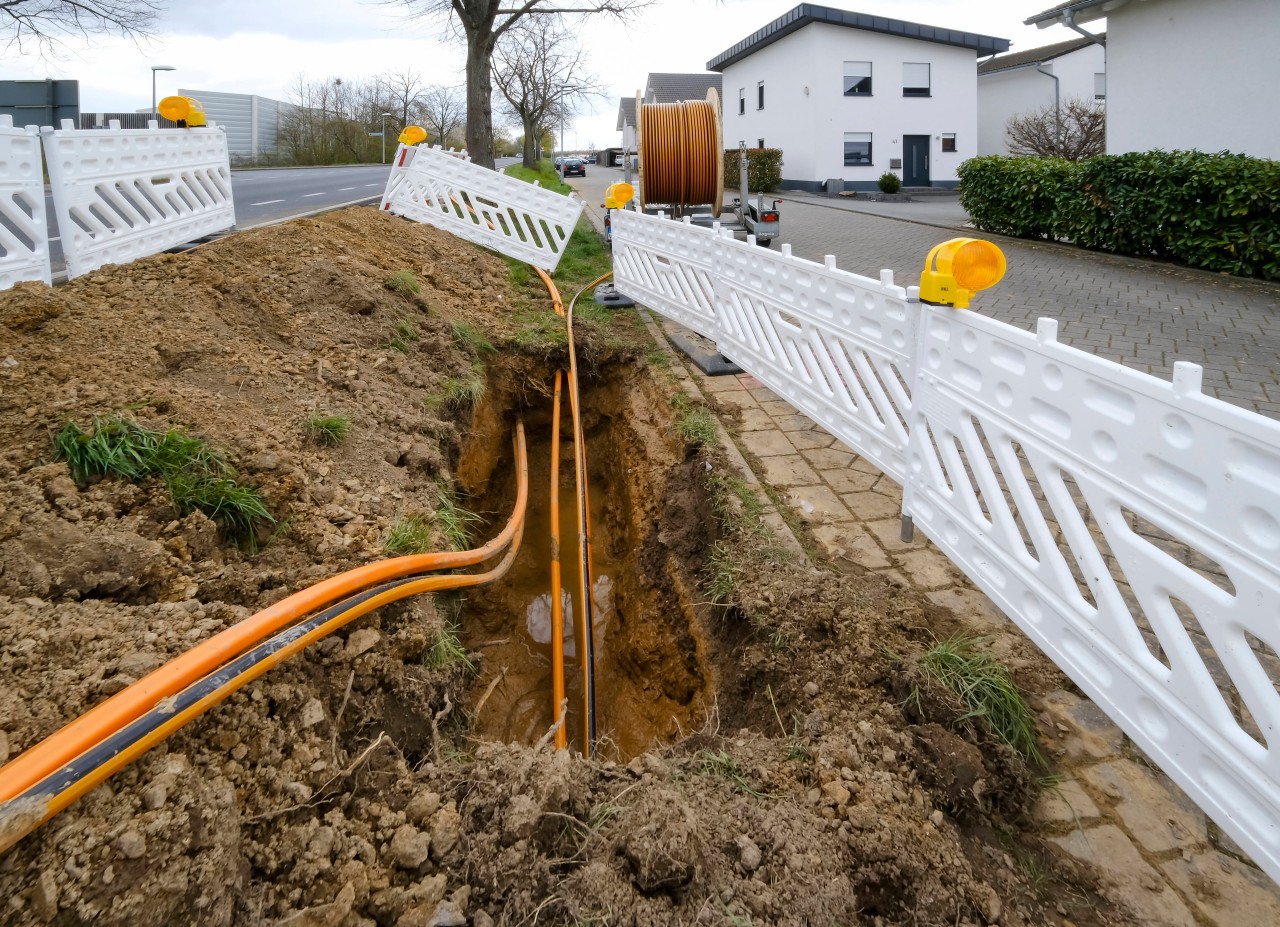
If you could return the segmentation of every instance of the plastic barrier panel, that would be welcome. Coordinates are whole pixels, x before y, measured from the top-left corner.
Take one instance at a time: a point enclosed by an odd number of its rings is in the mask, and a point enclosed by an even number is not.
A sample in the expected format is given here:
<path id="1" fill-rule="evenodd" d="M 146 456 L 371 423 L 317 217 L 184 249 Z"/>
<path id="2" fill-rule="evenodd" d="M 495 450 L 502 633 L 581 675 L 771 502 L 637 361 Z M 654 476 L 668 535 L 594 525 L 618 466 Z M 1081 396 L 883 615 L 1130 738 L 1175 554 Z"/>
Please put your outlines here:
<path id="1" fill-rule="evenodd" d="M 6 289 L 23 280 L 41 280 L 47 284 L 51 283 L 50 255 L 39 136 L 33 127 L 14 128 L 10 116 L 0 114 L 0 290 Z"/>
<path id="2" fill-rule="evenodd" d="M 615 288 L 620 292 L 710 339 L 717 340 L 720 335 L 716 314 L 713 275 L 718 245 L 716 232 L 712 229 L 623 209 L 611 212 Z"/>
<path id="3" fill-rule="evenodd" d="M 113 120 L 108 129 L 77 130 L 65 119 L 61 130 L 42 129 L 48 170 L 69 278 L 76 277 L 108 263 L 127 263 L 235 225 L 226 135 L 220 127 L 124 130 Z"/>
<path id="4" fill-rule="evenodd" d="M 578 197 L 566 197 L 475 164 L 456 153 L 420 146 L 401 173 L 393 169 L 383 207 L 410 219 L 439 227 L 467 240 L 550 271 L 556 268 L 584 206 Z"/>
<path id="5" fill-rule="evenodd" d="M 1059 344 L 1054 321 L 1043 319 L 1035 335 L 969 312 L 924 308 L 910 426 L 909 478 L 903 504 L 911 518 L 1274 879 L 1280 880 L 1280 592 L 1280 423 L 1200 394 L 1200 367 L 1178 363 L 1172 384 Z"/>
<path id="6" fill-rule="evenodd" d="M 721 328 L 716 337 L 719 350 L 901 484 L 905 477 L 912 355 L 915 347 L 918 304 L 908 303 L 906 291 L 892 282 L 892 271 L 883 271 L 879 281 L 836 269 L 833 256 L 823 265 L 793 257 L 787 244 L 777 254 L 736 240 L 726 230 L 718 240 L 715 281 L 717 313 Z"/>

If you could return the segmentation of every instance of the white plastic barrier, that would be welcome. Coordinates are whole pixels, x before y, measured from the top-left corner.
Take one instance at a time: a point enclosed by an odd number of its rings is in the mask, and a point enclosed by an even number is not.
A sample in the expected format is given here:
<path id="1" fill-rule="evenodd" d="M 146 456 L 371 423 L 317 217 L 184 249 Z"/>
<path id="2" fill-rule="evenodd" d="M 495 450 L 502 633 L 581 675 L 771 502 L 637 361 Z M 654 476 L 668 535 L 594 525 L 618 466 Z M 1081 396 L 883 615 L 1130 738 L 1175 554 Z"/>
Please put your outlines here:
<path id="1" fill-rule="evenodd" d="M 737 363 L 904 484 L 904 512 L 982 589 L 1277 882 L 1280 878 L 1280 423 L 1202 395 L 1198 366 L 1178 363 L 1172 384 L 1058 343 L 1053 320 L 1042 320 L 1035 335 L 969 311 L 921 305 L 910 291 L 827 267 L 718 236 L 708 259 L 696 228 L 624 212 L 612 222 L 617 288 L 717 342 Z M 665 280 L 701 280 L 692 297 Z M 893 442 L 906 436 L 905 457 Z M 715 299 L 704 303 L 708 278 Z"/>
<path id="2" fill-rule="evenodd" d="M 556 268 L 584 206 L 578 197 L 567 197 L 475 164 L 458 155 L 440 149 L 420 147 L 404 167 L 392 169 L 382 207 L 410 219 L 439 227 L 467 240 L 550 271 Z"/>
<path id="3" fill-rule="evenodd" d="M 1280 880 L 1280 641 L 1280 423 L 1202 395 L 1198 365 L 1177 364 L 1172 384 L 1056 342 L 1056 322 L 1043 319 L 1035 335 L 969 312 L 925 307 L 904 506 L 913 521 L 1274 878 Z"/>
<path id="4" fill-rule="evenodd" d="M 719 240 L 715 277 L 716 313 L 722 327 L 714 337 L 721 351 L 900 483 L 906 475 L 907 417 L 910 411 L 910 365 L 916 339 L 917 308 L 906 301 L 906 291 L 893 283 L 892 271 L 882 271 L 879 281 L 836 269 L 834 257 L 828 256 L 824 265 L 793 257 L 787 244 L 776 254 L 734 239 L 726 230 Z"/>
<path id="5" fill-rule="evenodd" d="M 51 283 L 49 243 L 45 205 L 40 139 L 34 127 L 15 128 L 9 115 L 0 115 L 0 290 L 6 289 L 23 280 L 41 280 L 47 284 Z"/>
<path id="6" fill-rule="evenodd" d="M 42 128 L 48 170 L 69 278 L 76 277 L 108 263 L 126 263 L 231 227 L 235 223 L 227 142 L 224 130 L 214 125 L 196 128 L 124 130 L 113 120 L 108 129 L 77 130 L 65 119 L 61 129 Z"/>

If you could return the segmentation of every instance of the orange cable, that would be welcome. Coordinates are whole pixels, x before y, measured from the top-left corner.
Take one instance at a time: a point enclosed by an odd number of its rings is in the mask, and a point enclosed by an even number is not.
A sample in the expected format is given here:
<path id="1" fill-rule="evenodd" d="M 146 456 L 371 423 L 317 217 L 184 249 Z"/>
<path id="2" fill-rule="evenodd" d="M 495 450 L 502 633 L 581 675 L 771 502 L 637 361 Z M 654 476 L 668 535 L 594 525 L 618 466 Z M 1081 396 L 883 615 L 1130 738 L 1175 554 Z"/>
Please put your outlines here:
<path id="1" fill-rule="evenodd" d="M 561 706 L 565 697 L 564 653 L 564 620 L 562 599 L 559 505 L 559 452 L 562 384 L 563 372 L 558 370 L 555 375 L 551 440 L 550 488 L 551 580 L 551 616 L 553 703 L 552 710 L 553 722 L 561 722 Z M 555 733 L 555 744 L 558 749 L 565 749 L 567 745 L 567 731 L 562 723 Z"/>

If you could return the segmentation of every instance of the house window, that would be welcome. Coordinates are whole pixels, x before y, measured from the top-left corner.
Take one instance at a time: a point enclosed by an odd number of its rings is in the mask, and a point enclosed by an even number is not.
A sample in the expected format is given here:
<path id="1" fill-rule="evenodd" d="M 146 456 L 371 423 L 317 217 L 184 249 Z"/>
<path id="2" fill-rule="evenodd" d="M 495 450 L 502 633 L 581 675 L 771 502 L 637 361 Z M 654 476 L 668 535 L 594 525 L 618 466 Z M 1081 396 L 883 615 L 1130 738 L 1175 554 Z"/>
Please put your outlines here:
<path id="1" fill-rule="evenodd" d="M 931 93 L 930 72 L 931 67 L 929 63 L 908 63 L 903 63 L 903 97 L 929 97 Z"/>
<path id="2" fill-rule="evenodd" d="M 943 133 L 941 136 L 941 150 L 944 152 L 956 152 L 956 135 L 953 133 Z"/>
<path id="3" fill-rule="evenodd" d="M 745 113 L 745 88 L 740 88 L 739 93 L 739 107 L 738 112 L 740 115 Z"/>
<path id="4" fill-rule="evenodd" d="M 844 61 L 843 96 L 872 95 L 872 63 L 867 61 Z"/>
<path id="5" fill-rule="evenodd" d="M 757 83 L 757 109 L 761 111 L 764 107 L 765 94 L 764 87 L 764 82 L 762 81 Z"/>
<path id="6" fill-rule="evenodd" d="M 1106 96 L 1106 77 L 1105 73 L 1095 73 L 1094 78 L 1094 92 L 1095 100 L 1105 100 Z"/>
<path id="7" fill-rule="evenodd" d="M 868 166 L 872 164 L 872 133 L 844 133 L 844 166 Z"/>

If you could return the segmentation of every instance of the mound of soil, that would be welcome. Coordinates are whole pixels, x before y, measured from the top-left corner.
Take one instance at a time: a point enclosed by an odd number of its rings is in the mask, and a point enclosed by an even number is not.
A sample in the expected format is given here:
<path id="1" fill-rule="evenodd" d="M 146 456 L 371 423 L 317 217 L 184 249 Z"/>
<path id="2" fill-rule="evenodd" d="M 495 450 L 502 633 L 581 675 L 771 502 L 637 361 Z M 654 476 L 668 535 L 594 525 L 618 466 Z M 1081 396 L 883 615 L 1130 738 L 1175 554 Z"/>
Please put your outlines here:
<path id="1" fill-rule="evenodd" d="M 599 508 L 601 560 L 615 565 L 598 674 L 604 737 L 595 759 L 548 745 L 550 707 L 518 717 L 525 694 L 545 676 L 545 657 L 511 642 L 527 618 L 520 580 L 466 597 L 419 597 L 382 608 L 272 671 L 174 735 L 0 857 L 0 924 L 270 924 L 287 927 L 567 924 L 1089 925 L 1128 921 L 1096 893 L 1093 875 L 1053 855 L 1022 826 L 1036 774 L 925 678 L 914 658 L 952 620 L 899 586 L 817 568 L 752 530 L 714 486 L 730 469 L 714 452 L 679 439 L 671 379 L 644 359 L 654 350 L 633 315 L 585 323 L 577 333 L 591 453 L 606 475 Z M 191 251 L 104 269 L 56 289 L 26 283 L 0 294 L 0 763 L 198 642 L 311 583 L 379 558 L 397 517 L 437 512 L 444 485 L 485 518 L 472 537 L 489 538 L 507 518 L 513 494 L 510 433 L 516 415 L 535 433 L 547 428 L 553 372 L 568 362 L 545 303 L 500 259 L 440 232 L 364 208 L 235 235 Z M 181 514 L 161 479 L 75 481 L 52 441 L 65 423 L 124 413 L 156 431 L 178 427 L 220 449 L 242 483 L 259 489 L 275 521 L 233 541 L 204 513 Z M 336 446 L 317 443 L 306 424 L 314 414 L 349 416 L 352 432 Z M 713 605 L 708 578 L 732 554 L 734 590 Z M 468 659 L 437 660 L 434 647 L 458 623 Z M 484 392 L 456 390 L 483 369 Z"/>

